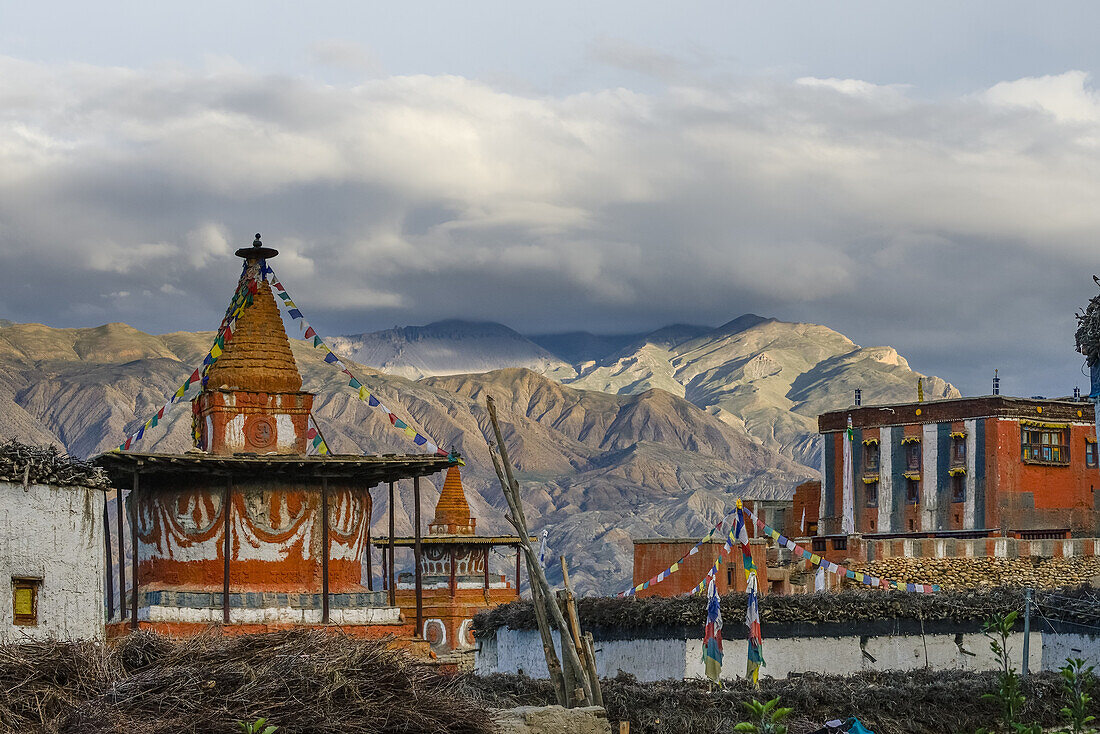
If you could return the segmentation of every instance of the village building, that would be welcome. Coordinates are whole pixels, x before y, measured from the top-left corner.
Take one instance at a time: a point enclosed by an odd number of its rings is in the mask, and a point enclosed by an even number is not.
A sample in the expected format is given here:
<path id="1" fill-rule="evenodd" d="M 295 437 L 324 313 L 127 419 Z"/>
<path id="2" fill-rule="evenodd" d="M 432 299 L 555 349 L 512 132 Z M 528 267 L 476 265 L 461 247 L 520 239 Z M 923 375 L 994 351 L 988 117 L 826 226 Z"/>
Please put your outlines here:
<path id="1" fill-rule="evenodd" d="M 884 537 L 898 535 L 938 537 L 1010 536 L 1026 540 L 1098 536 L 1100 528 L 1096 489 L 1100 482 L 1093 404 L 1084 401 L 1029 399 L 995 395 L 888 405 L 856 406 L 819 416 L 819 429 L 823 439 L 818 536 L 840 536 L 845 512 L 844 491 L 846 478 L 851 487 L 853 530 L 858 535 Z M 845 441 L 850 449 L 850 475 L 845 477 Z"/>
<path id="2" fill-rule="evenodd" d="M 45 640 L 102 639 L 105 629 L 103 598 L 105 586 L 104 521 L 108 483 L 102 471 L 52 450 L 11 442 L 0 447 L 0 566 L 6 578 L 0 584 L 0 644 Z"/>
<path id="3" fill-rule="evenodd" d="M 472 630 L 472 618 L 480 611 L 519 599 L 521 576 L 519 538 L 515 536 L 484 536 L 476 534 L 476 518 L 472 516 L 457 465 L 448 469 L 427 535 L 423 537 L 377 537 L 371 542 L 383 552 L 383 579 L 391 605 L 399 606 L 407 619 L 421 619 L 418 631 L 437 654 L 471 651 L 475 645 Z M 418 601 L 415 572 L 395 575 L 396 548 L 416 548 L 419 542 L 421 548 L 420 579 L 422 590 Z M 514 583 L 510 585 L 503 575 L 491 574 L 491 554 L 496 547 L 513 548 L 516 558 Z"/>
<path id="4" fill-rule="evenodd" d="M 120 509 L 117 553 L 120 563 L 118 604 L 112 604 L 109 635 L 139 628 L 186 636 L 218 624 L 226 634 L 305 626 L 334 626 L 348 634 L 367 637 L 407 634 L 406 620 L 383 592 L 371 589 L 369 562 L 372 487 L 411 479 L 419 502 L 419 480 L 453 467 L 458 458 L 438 455 L 307 455 L 314 438 L 309 418 L 314 396 L 304 389 L 267 275 L 267 261 L 279 253 L 262 245 L 258 237 L 253 247 L 236 251 L 245 261 L 237 293 L 246 293 L 251 304 L 241 310 L 231 338 L 209 369 L 201 391 L 192 403 L 196 448 L 180 455 L 123 450 L 104 454 L 95 459 L 127 499 Z M 128 515 L 134 560 L 127 580 L 123 516 Z"/>

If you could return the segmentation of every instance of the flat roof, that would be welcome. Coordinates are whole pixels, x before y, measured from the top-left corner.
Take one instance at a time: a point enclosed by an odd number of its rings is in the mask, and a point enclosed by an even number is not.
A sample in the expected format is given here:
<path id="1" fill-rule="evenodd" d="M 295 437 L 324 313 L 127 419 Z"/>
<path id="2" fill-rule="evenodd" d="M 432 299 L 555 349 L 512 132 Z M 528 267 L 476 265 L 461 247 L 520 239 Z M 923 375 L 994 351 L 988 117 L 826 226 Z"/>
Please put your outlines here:
<path id="1" fill-rule="evenodd" d="M 855 428 L 869 428 L 887 426 L 938 423 L 979 418 L 1002 418 L 1086 424 L 1094 421 L 1094 405 L 1086 400 L 1025 398 L 997 395 L 951 398 L 913 402 L 854 406 L 821 414 L 818 419 L 819 433 L 825 433 L 845 430 L 849 415 Z"/>
<path id="2" fill-rule="evenodd" d="M 437 455 L 343 455 L 251 454 L 215 455 L 197 451 L 180 454 L 121 452 L 114 451 L 102 454 L 92 459 L 92 463 L 104 469 L 116 488 L 130 489 L 135 471 L 143 476 L 184 474 L 228 477 L 309 479 L 332 478 L 356 479 L 368 486 L 409 478 L 427 476 L 438 473 L 456 464 L 457 460 Z M 155 481 L 149 485 L 155 489 Z"/>

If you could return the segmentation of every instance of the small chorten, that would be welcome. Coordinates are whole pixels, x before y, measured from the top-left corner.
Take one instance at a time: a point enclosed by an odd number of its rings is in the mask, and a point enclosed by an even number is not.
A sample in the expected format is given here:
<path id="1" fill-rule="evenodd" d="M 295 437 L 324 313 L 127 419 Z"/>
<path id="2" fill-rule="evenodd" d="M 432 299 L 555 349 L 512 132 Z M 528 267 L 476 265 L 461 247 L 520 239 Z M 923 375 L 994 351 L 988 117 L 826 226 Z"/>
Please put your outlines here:
<path id="1" fill-rule="evenodd" d="M 434 519 L 429 525 L 429 533 L 433 535 L 471 535 L 475 533 L 476 518 L 471 517 L 470 510 L 464 491 L 458 467 L 454 466 L 448 468 L 443 488 L 436 506 Z"/>

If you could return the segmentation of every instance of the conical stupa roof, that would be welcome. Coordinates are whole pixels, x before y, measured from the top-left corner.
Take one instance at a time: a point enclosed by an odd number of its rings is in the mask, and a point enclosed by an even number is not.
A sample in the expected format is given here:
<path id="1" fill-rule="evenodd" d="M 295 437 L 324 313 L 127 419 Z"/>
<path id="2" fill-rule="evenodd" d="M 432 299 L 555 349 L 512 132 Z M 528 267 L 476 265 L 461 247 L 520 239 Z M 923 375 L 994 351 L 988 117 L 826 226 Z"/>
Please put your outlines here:
<path id="1" fill-rule="evenodd" d="M 261 280 L 250 306 L 245 308 L 239 317 L 231 339 L 227 341 L 223 353 L 209 370 L 206 388 L 276 393 L 299 392 L 302 386 L 302 378 L 297 368 L 271 287 L 266 281 Z M 249 277 L 247 269 L 241 280 Z"/>
<path id="2" fill-rule="evenodd" d="M 448 469 L 443 488 L 436 506 L 435 517 L 429 527 L 431 533 L 467 534 L 473 534 L 475 521 L 471 516 L 470 509 L 465 496 L 458 467 L 453 466 Z"/>

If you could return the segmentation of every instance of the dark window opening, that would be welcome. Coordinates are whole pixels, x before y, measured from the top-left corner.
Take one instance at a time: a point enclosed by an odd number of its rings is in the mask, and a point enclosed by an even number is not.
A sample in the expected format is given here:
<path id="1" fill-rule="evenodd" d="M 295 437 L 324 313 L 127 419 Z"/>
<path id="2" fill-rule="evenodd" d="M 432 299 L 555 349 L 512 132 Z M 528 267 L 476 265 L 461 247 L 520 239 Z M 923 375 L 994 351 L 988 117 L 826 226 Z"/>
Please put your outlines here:
<path id="1" fill-rule="evenodd" d="M 906 445 L 906 457 L 908 470 L 920 470 L 921 466 L 921 444 L 918 442 L 911 442 Z"/>
<path id="2" fill-rule="evenodd" d="M 909 522 L 909 530 L 914 532 L 915 528 L 915 522 L 913 519 L 909 519 L 908 524 Z"/>
<path id="3" fill-rule="evenodd" d="M 727 585 L 730 590 L 735 589 L 734 574 L 734 569 L 727 569 Z"/>
<path id="4" fill-rule="evenodd" d="M 1097 443 L 1086 443 L 1086 466 L 1091 467 L 1097 467 L 1097 460 L 1098 456 L 1097 451 Z"/>
<path id="5" fill-rule="evenodd" d="M 866 506 L 873 508 L 878 506 L 878 491 L 879 481 L 874 481 L 869 483 L 865 484 L 865 498 Z"/>
<path id="6" fill-rule="evenodd" d="M 13 590 L 13 612 L 14 624 L 20 626 L 36 626 L 38 622 L 38 591 L 41 583 L 40 579 L 12 578 Z"/>
<path id="7" fill-rule="evenodd" d="M 826 539 L 823 537 L 815 537 L 812 541 L 812 550 L 816 553 L 824 552 L 826 549 Z"/>
<path id="8" fill-rule="evenodd" d="M 880 464 L 880 458 L 879 445 L 875 443 L 864 445 L 863 460 L 863 468 L 865 472 L 873 472 L 878 471 Z"/>
<path id="9" fill-rule="evenodd" d="M 832 546 L 834 550 L 847 550 L 847 537 L 841 537 L 839 538 L 832 538 Z"/>
<path id="10" fill-rule="evenodd" d="M 952 494 L 953 502 L 965 502 L 966 490 L 965 475 L 958 474 L 951 477 Z"/>
<path id="11" fill-rule="evenodd" d="M 874 520 L 870 520 L 870 528 L 872 532 L 875 530 L 875 522 Z"/>
<path id="12" fill-rule="evenodd" d="M 1031 428 L 1024 426 L 1022 430 L 1022 458 L 1026 461 L 1066 464 L 1070 460 L 1066 438 L 1067 429 Z"/>
<path id="13" fill-rule="evenodd" d="M 906 492 L 906 499 L 908 504 L 919 504 L 920 492 L 919 480 L 910 478 L 911 479 L 907 479 Z"/>
<path id="14" fill-rule="evenodd" d="M 966 437 L 953 437 L 952 452 L 952 463 L 964 463 L 966 459 Z"/>

